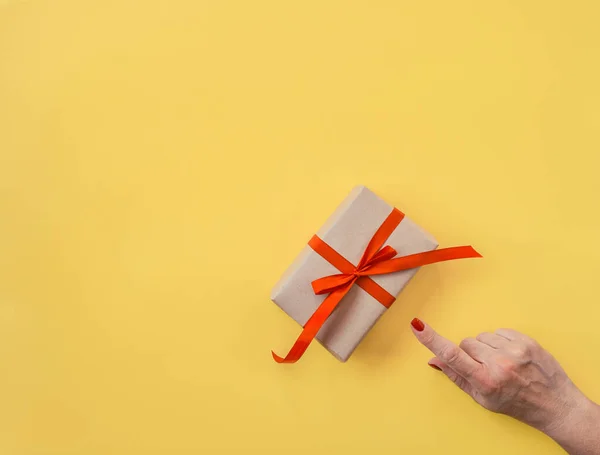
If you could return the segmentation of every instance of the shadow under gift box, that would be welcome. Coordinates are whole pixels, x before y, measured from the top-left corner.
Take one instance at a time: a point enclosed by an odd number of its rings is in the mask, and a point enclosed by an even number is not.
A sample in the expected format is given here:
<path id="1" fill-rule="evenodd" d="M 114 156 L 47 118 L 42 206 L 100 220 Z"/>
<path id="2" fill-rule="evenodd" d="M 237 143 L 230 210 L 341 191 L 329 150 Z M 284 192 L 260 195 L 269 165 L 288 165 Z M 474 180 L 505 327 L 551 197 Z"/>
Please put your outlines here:
<path id="1" fill-rule="evenodd" d="M 372 237 L 394 208 L 364 186 L 355 187 L 317 233 L 320 238 L 354 265 L 358 263 Z M 354 285 L 350 290 L 319 331 L 315 338 L 337 358 L 345 362 L 387 308 L 358 286 Z M 271 294 L 271 300 L 303 327 L 327 296 L 314 294 L 311 282 L 325 276 L 341 273 L 340 271 L 313 250 L 310 246 L 306 245 L 275 286 Z M 390 245 L 402 256 L 434 250 L 438 247 L 438 242 L 430 235 L 406 216 L 389 237 L 385 245 Z M 419 269 L 418 268 L 370 277 L 379 285 L 396 297 Z"/>

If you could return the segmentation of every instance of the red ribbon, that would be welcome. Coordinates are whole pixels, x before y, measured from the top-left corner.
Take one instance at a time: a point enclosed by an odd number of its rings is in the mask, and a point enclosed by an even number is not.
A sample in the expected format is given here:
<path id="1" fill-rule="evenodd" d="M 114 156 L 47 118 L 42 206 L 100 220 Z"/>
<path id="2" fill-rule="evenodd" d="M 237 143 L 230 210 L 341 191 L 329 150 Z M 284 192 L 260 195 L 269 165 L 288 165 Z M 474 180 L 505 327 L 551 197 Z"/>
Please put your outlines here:
<path id="1" fill-rule="evenodd" d="M 357 266 L 356 267 L 315 234 L 308 244 L 316 252 L 338 269 L 342 273 L 319 278 L 311 283 L 316 295 L 329 294 L 305 324 L 302 332 L 285 358 L 283 358 L 272 352 L 274 360 L 279 363 L 294 363 L 300 359 L 322 326 L 352 286 L 356 284 L 389 309 L 396 298 L 371 279 L 369 275 L 379 275 L 411 269 L 434 263 L 457 259 L 482 257 L 470 246 L 454 247 L 429 251 L 396 258 L 397 252 L 390 245 L 382 247 L 389 237 L 404 218 L 404 214 L 395 207 L 369 242 Z"/>

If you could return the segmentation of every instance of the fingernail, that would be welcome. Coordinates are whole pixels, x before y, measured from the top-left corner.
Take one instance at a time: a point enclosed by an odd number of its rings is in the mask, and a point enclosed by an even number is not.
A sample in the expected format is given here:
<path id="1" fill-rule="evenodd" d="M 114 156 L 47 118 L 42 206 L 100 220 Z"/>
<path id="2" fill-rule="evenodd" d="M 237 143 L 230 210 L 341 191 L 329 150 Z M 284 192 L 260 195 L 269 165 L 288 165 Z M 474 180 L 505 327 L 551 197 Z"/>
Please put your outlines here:
<path id="1" fill-rule="evenodd" d="M 428 364 L 430 367 L 439 371 L 442 371 L 441 368 L 440 368 L 436 365 L 429 363 Z"/>
<path id="2" fill-rule="evenodd" d="M 414 318 L 411 322 L 412 327 L 417 331 L 420 332 L 424 330 L 424 324 L 420 319 L 416 318 Z"/>

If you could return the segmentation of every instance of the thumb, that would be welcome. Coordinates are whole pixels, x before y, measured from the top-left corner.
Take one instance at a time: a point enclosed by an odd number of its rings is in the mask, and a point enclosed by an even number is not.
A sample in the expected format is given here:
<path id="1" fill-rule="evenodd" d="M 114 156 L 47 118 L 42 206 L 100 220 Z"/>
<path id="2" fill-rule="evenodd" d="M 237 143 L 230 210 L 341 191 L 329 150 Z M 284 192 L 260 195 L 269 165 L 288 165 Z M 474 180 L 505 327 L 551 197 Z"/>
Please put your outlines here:
<path id="1" fill-rule="evenodd" d="M 437 357 L 433 357 L 428 363 L 432 368 L 440 370 L 444 374 L 462 390 L 469 395 L 473 397 L 473 388 L 470 383 Z"/>

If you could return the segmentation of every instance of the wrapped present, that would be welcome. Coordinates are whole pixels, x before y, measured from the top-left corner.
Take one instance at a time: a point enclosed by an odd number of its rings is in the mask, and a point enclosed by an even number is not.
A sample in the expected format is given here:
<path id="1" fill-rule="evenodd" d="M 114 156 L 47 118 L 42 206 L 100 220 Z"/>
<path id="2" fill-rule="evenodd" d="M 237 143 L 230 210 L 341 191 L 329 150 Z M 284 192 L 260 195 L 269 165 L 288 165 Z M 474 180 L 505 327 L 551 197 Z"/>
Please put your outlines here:
<path id="1" fill-rule="evenodd" d="M 304 328 L 286 357 L 282 358 L 273 353 L 273 358 L 280 363 L 295 363 L 304 353 L 314 337 L 339 360 L 346 361 L 364 337 L 393 302 L 421 266 L 454 259 L 482 257 L 471 246 L 437 249 L 438 244 L 432 236 L 398 210 L 391 206 L 365 187 L 361 186 L 354 189 L 330 217 L 290 266 L 273 289 L 271 300 Z"/>

